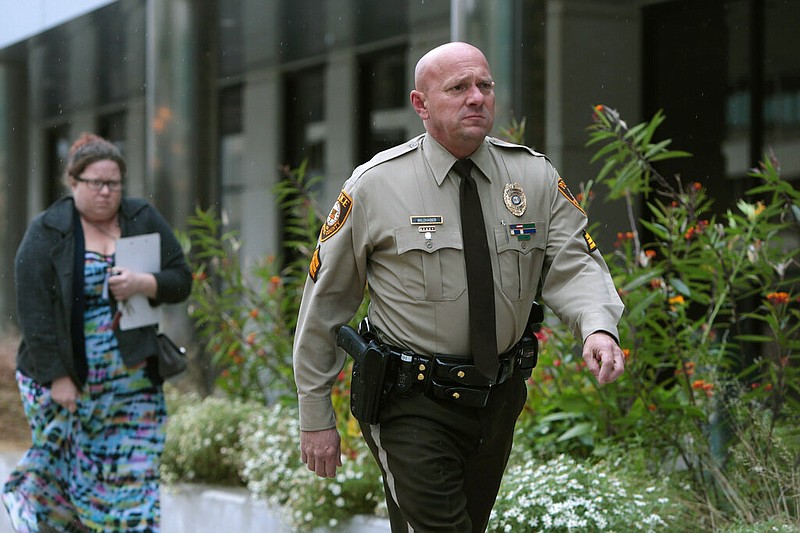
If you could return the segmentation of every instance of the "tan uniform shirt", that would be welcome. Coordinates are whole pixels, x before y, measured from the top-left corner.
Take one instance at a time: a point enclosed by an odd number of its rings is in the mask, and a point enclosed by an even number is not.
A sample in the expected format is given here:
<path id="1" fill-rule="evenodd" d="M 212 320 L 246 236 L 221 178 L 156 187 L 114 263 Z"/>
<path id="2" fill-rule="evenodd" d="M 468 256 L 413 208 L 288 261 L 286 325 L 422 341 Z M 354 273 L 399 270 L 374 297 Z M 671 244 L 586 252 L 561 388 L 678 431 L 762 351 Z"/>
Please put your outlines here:
<path id="1" fill-rule="evenodd" d="M 310 267 L 299 315 L 294 346 L 294 368 L 299 397 L 301 429 L 310 431 L 331 428 L 335 423 L 330 397 L 332 384 L 343 366 L 346 354 L 335 346 L 336 330 L 353 317 L 369 284 L 371 322 L 382 332 L 384 341 L 423 354 L 469 354 L 468 301 L 459 208 L 459 178 L 451 168 L 456 159 L 430 136 L 422 135 L 405 144 L 386 151 L 356 169 L 346 183 L 321 232 L 319 246 Z M 499 354 L 511 348 L 521 337 L 541 282 L 541 299 L 582 339 L 600 329 L 618 337 L 616 326 L 623 309 L 604 260 L 585 230 L 588 220 L 546 157 L 527 148 L 488 138 L 471 157 L 476 167 L 472 174 L 478 184 L 493 267 L 496 310 L 496 327 Z M 503 198 L 507 183 L 523 191 L 527 206 L 521 215 L 514 214 L 515 204 Z"/>

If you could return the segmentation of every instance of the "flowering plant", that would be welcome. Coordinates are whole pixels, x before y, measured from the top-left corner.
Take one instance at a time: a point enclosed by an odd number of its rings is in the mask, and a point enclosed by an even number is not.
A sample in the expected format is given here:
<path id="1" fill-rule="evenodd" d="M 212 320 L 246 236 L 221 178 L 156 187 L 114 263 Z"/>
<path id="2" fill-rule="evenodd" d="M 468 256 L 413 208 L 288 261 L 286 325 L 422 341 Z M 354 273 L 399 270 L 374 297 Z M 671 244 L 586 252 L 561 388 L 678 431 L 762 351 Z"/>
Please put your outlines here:
<path id="1" fill-rule="evenodd" d="M 164 483 L 187 482 L 203 482 L 228 485 L 241 485 L 243 481 L 240 473 L 238 453 L 242 445 L 239 432 L 240 424 L 254 416 L 259 408 L 254 404 L 209 397 L 201 400 L 196 394 L 170 394 L 167 399 L 169 415 L 165 446 L 162 456 L 160 475 Z"/>
<path id="2" fill-rule="evenodd" d="M 351 516 L 359 514 L 383 514 L 383 490 L 380 473 L 363 439 L 354 439 L 342 447 L 345 460 L 333 479 L 320 478 L 301 462 L 298 444 L 300 435 L 296 408 L 277 405 L 264 411 L 241 426 L 242 446 L 242 475 L 253 494 L 281 507 L 283 520 L 297 531 L 310 531 L 319 526 L 332 528 Z"/>
<path id="3" fill-rule="evenodd" d="M 655 482 L 624 474 L 620 459 L 614 464 L 579 462 L 567 455 L 560 455 L 543 462 L 535 458 L 530 449 L 512 457 L 491 516 L 487 531 L 500 533 L 522 531 L 673 531 L 682 513 L 675 492 L 665 480 Z"/>
<path id="4" fill-rule="evenodd" d="M 285 176 L 275 189 L 284 214 L 284 225 L 289 238 L 285 245 L 293 256 L 281 259 L 271 255 L 250 264 L 243 264 L 239 257 L 240 243 L 237 232 L 228 229 L 225 214 L 199 210 L 189 220 L 190 255 L 195 281 L 189 303 L 189 312 L 214 366 L 218 369 L 214 384 L 231 397 L 245 400 L 266 401 L 294 398 L 294 386 L 291 362 L 292 338 L 309 261 L 323 216 L 312 200 L 311 192 L 320 177 L 308 177 L 304 163 L 297 169 L 285 169 Z"/>
<path id="5" fill-rule="evenodd" d="M 552 325 L 540 333 L 543 344 L 540 365 L 533 374 L 528 404 L 520 425 L 525 435 L 551 453 L 602 454 L 610 443 L 641 446 L 659 459 L 652 467 L 667 471 L 682 468 L 693 489 L 709 509 L 736 507 L 736 493 L 717 490 L 741 463 L 728 460 L 731 449 L 754 439 L 750 426 L 732 423 L 730 404 L 739 400 L 767 414 L 771 433 L 760 434 L 758 442 L 768 454 L 776 430 L 796 427 L 800 320 L 795 288 L 800 250 L 795 243 L 800 225 L 800 193 L 780 178 L 778 162 L 768 157 L 749 175 L 757 184 L 732 208 L 720 214 L 712 211 L 712 202 L 701 184 L 663 176 L 656 167 L 662 161 L 689 156 L 684 152 L 669 150 L 670 140 L 654 141 L 655 131 L 665 117 L 659 112 L 649 121 L 630 128 L 612 108 L 596 106 L 588 145 L 600 147 L 592 161 L 604 161 L 598 175 L 580 186 L 581 205 L 588 210 L 597 186 L 606 185 L 609 198 L 623 201 L 632 226 L 618 233 L 614 250 L 604 256 L 627 309 L 620 324 L 620 343 L 626 354 L 626 375 L 614 385 L 601 388 L 580 366 L 579 345 L 561 325 Z M 637 218 L 636 201 L 642 196 L 647 214 Z"/>

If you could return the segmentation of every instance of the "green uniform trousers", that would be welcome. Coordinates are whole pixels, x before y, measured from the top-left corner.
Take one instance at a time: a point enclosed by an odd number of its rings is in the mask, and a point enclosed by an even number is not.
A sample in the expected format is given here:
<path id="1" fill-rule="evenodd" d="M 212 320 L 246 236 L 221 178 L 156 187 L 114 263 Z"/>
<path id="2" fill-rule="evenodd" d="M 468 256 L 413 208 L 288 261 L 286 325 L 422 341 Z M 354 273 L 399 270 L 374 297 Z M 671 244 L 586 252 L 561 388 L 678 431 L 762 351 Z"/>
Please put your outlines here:
<path id="1" fill-rule="evenodd" d="M 493 388 L 486 406 L 480 409 L 461 406 L 454 402 L 432 399 L 416 391 L 406 398 L 390 394 L 380 416 L 379 424 L 361 425 L 362 433 L 382 471 L 387 504 L 393 533 L 430 532 L 476 533 L 485 531 L 511 449 L 515 423 L 524 405 L 527 393 L 524 377 L 516 373 L 504 383 Z"/>

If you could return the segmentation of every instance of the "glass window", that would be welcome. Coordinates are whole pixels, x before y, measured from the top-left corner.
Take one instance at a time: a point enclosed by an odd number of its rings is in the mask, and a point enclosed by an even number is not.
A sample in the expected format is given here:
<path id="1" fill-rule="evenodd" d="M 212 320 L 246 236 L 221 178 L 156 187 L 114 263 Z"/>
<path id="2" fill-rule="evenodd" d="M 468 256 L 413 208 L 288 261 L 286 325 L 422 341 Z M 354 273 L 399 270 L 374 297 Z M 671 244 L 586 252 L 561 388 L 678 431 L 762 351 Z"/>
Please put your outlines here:
<path id="1" fill-rule="evenodd" d="M 244 69 L 244 48 L 243 41 L 244 35 L 242 15 L 243 7 L 243 0 L 226 0 L 222 2 L 217 2 L 218 16 L 219 48 L 218 52 L 219 72 L 219 78 L 240 75 Z"/>
<path id="2" fill-rule="evenodd" d="M 125 153 L 125 136 L 127 117 L 125 110 L 120 112 L 111 113 L 103 115 L 98 118 L 98 125 L 97 134 L 110 141 L 119 147 L 123 154 Z"/>
<path id="3" fill-rule="evenodd" d="M 284 62 L 310 57 L 323 53 L 326 49 L 325 27 L 327 15 L 327 2 L 316 0 L 285 0 L 282 4 L 282 22 L 281 57 Z"/>
<path id="4" fill-rule="evenodd" d="M 68 94 L 70 67 L 69 47 L 65 31 L 61 28 L 56 28 L 44 34 L 43 43 L 43 57 L 40 66 L 42 70 L 39 74 L 40 84 L 45 115 L 51 117 L 60 115 L 69 107 Z"/>
<path id="5" fill-rule="evenodd" d="M 389 2 L 381 2 L 373 0 L 357 0 L 357 26 L 356 39 L 359 44 L 368 43 L 406 34 L 408 30 L 408 0 L 393 0 Z"/>
<path id="6" fill-rule="evenodd" d="M 724 209 L 748 187 L 746 176 L 750 167 L 769 149 L 773 149 L 781 162 L 783 175 L 788 178 L 800 178 L 800 169 L 792 155 L 800 151 L 800 47 L 793 46 L 796 42 L 794 23 L 800 16 L 800 5 L 796 2 L 752 2 L 745 0 L 718 0 L 703 2 L 683 0 L 663 3 L 644 8 L 645 57 L 644 90 L 645 116 L 649 117 L 658 109 L 664 109 L 667 119 L 660 129 L 660 136 L 673 139 L 673 147 L 693 152 L 691 168 L 695 175 L 686 178 L 700 181 L 707 186 L 718 207 Z M 681 163 L 675 169 L 665 165 L 667 171 L 678 171 Z"/>
<path id="7" fill-rule="evenodd" d="M 45 130 L 44 134 L 47 152 L 47 161 L 46 159 L 47 170 L 46 179 L 42 180 L 43 191 L 44 195 L 44 205 L 48 205 L 54 201 L 65 193 L 64 180 L 69 149 L 71 145 L 70 132 L 70 128 L 68 124 L 61 125 L 52 127 Z"/>
<path id="8" fill-rule="evenodd" d="M 242 85 L 236 85 L 221 90 L 219 94 L 220 117 L 219 160 L 219 177 L 221 184 L 221 201 L 222 207 L 230 217 L 230 229 L 240 231 L 242 227 L 241 217 L 243 212 L 244 176 L 243 166 L 245 141 L 243 129 L 242 110 L 242 101 L 243 89 Z"/>
<path id="9" fill-rule="evenodd" d="M 319 67 L 288 74 L 285 79 L 285 136 L 285 161 L 292 167 L 297 167 L 303 160 L 308 160 L 308 171 L 314 173 L 323 173 L 325 139 L 324 110 L 324 69 Z"/>
<path id="10" fill-rule="evenodd" d="M 404 142 L 407 136 L 405 114 L 407 102 L 407 95 L 410 89 L 406 85 L 406 56 L 403 47 L 363 56 L 359 60 L 359 100 L 361 108 L 359 110 L 359 161 L 366 161 L 378 152 Z"/>

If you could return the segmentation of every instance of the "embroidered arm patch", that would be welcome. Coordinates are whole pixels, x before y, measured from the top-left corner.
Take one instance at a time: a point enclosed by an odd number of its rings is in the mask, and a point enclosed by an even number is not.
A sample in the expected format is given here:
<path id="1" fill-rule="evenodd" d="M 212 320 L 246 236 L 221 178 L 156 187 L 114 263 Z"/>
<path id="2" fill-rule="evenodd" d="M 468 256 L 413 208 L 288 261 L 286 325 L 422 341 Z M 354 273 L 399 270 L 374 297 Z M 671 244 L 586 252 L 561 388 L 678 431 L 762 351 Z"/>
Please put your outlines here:
<path id="1" fill-rule="evenodd" d="M 345 223 L 351 211 L 353 203 L 352 199 L 343 189 L 339 196 L 321 229 L 320 236 L 320 241 L 323 242 L 337 233 Z"/>
<path id="2" fill-rule="evenodd" d="M 559 177 L 558 184 L 559 192 L 571 203 L 585 215 L 587 215 L 580 204 L 570 191 L 563 179 Z"/>

